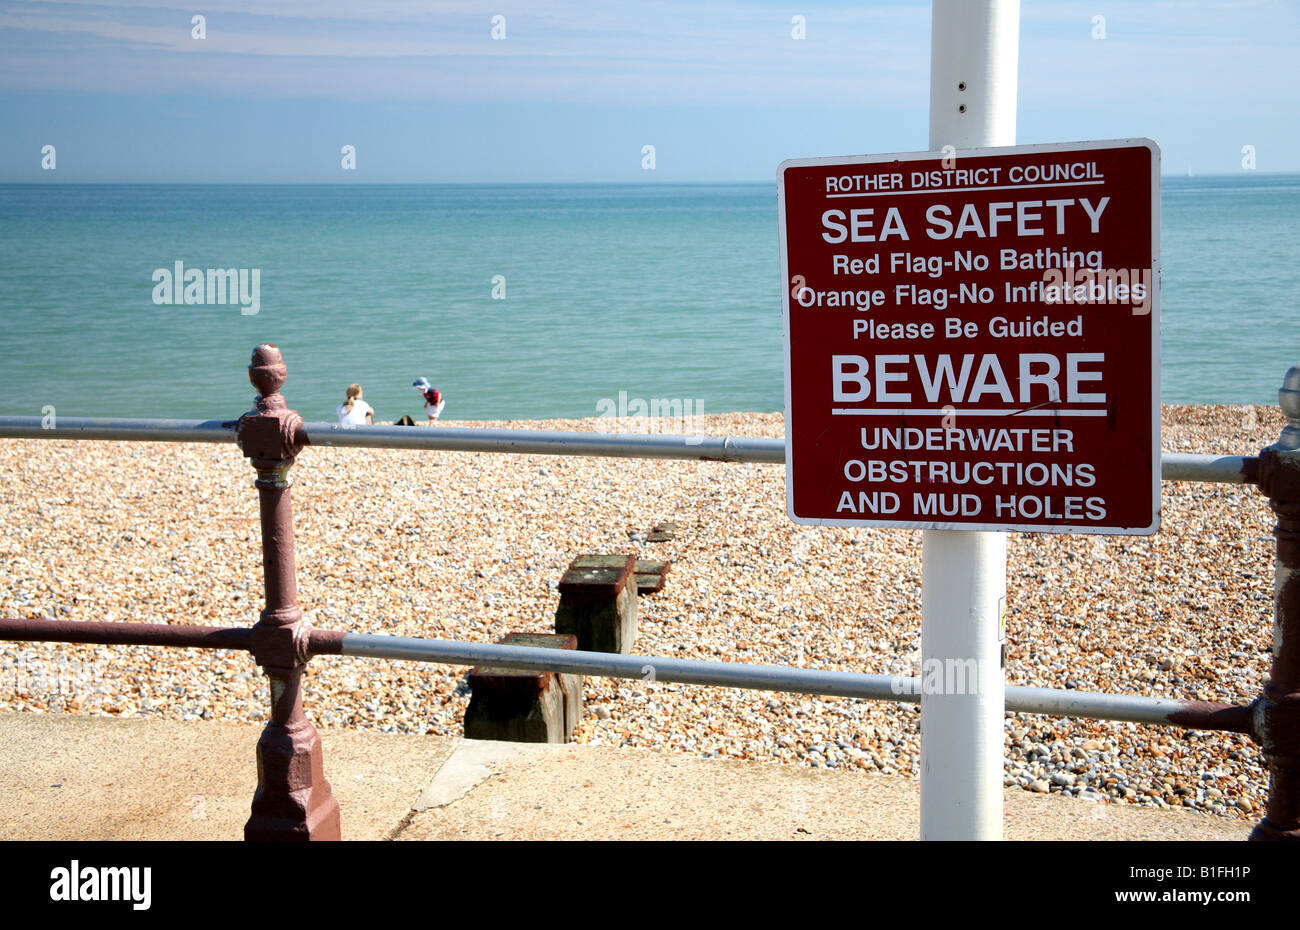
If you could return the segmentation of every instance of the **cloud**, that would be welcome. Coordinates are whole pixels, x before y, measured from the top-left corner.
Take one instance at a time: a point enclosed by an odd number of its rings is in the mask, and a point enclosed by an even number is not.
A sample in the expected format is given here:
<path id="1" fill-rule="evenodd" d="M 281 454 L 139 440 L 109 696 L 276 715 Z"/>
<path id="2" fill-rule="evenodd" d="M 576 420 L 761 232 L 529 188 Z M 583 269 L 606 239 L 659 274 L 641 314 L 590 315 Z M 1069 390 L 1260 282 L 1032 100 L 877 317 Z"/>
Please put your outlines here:
<path id="1" fill-rule="evenodd" d="M 735 104 L 880 105 L 927 94 L 930 8 L 928 0 L 867 4 L 739 2 L 701 4 L 681 0 L 596 4 L 566 0 L 517 8 L 466 2 L 301 3 L 296 0 L 221 0 L 203 6 L 208 38 L 199 42 L 190 37 L 191 9 L 178 8 L 173 0 L 53 0 L 13 4 L 0 14 L 0 90 L 156 95 L 183 94 L 384 101 Z M 1137 97 L 1179 92 L 1224 100 L 1242 92 L 1224 75 L 1251 75 L 1253 88 L 1269 86 L 1288 69 L 1294 30 L 1280 27 L 1296 14 L 1274 0 L 1253 0 L 1239 11 L 1209 0 L 1158 3 L 1106 2 L 1107 39 L 1088 39 L 1097 3 L 1072 1 L 1022 7 L 1021 74 L 1022 105 L 1070 95 L 1075 106 L 1140 108 Z M 508 38 L 497 42 L 490 38 L 491 16 L 505 9 Z M 807 39 L 790 38 L 793 12 L 807 17 Z"/>
<path id="2" fill-rule="evenodd" d="M 122 93 L 264 94 L 273 96 L 332 95 L 343 98 L 459 100 L 518 99 L 692 102 L 794 100 L 812 93 L 835 99 L 895 93 L 925 77 L 927 4 L 915 3 L 900 7 L 809 11 L 807 40 L 793 40 L 788 11 L 740 5 L 699 7 L 683 1 L 594 9 L 574 2 L 510 15 L 505 41 L 490 38 L 490 8 L 448 3 L 429 8 L 389 3 L 366 8 L 362 19 L 353 7 L 226 2 L 206 9 L 207 39 L 190 37 L 190 11 L 153 3 L 113 4 L 93 2 L 28 5 L 0 14 L 8 66 L 0 69 L 0 87 Z"/>

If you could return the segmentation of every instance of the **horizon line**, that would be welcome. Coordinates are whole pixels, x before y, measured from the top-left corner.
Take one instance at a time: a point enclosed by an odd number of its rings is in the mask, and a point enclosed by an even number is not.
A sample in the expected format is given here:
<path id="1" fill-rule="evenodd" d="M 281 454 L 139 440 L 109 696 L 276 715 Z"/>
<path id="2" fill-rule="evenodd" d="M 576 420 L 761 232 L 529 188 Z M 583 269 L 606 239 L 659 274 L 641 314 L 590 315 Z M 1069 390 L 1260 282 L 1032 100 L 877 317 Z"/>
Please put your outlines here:
<path id="1" fill-rule="evenodd" d="M 61 180 L 12 180 L 0 179 L 0 186 L 196 186 L 293 186 L 310 187 L 419 186 L 481 186 L 540 185 L 573 186 L 608 185 L 644 186 L 754 184 L 776 184 L 776 177 L 769 179 L 759 179 L 643 181 L 619 180 L 597 181 L 560 181 L 526 180 L 499 181 L 487 180 L 465 181 L 179 181 L 151 181 L 129 180 L 111 181 Z M 1300 169 L 1265 171 L 1253 169 L 1233 172 L 1218 172 L 1189 175 L 1172 172 L 1161 173 L 1160 178 L 1192 179 L 1249 176 L 1281 176 L 1300 175 Z"/>

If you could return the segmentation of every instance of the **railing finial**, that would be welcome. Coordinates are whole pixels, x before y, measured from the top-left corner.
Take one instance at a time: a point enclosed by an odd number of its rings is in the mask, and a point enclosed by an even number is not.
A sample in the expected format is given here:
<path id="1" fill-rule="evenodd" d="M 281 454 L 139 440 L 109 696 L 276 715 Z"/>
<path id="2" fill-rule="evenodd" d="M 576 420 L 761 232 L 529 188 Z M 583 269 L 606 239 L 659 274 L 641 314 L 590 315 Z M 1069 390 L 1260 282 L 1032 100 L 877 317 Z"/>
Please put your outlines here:
<path id="1" fill-rule="evenodd" d="M 249 379 L 261 397 L 267 398 L 279 393 L 287 377 L 287 370 L 278 346 L 268 343 L 254 346 L 249 367 Z"/>
<path id="2" fill-rule="evenodd" d="M 1278 392 L 1278 403 L 1287 421 L 1278 440 L 1272 448 L 1278 451 L 1293 451 L 1300 450 L 1300 365 L 1290 367 L 1285 376 L 1282 385 Z"/>

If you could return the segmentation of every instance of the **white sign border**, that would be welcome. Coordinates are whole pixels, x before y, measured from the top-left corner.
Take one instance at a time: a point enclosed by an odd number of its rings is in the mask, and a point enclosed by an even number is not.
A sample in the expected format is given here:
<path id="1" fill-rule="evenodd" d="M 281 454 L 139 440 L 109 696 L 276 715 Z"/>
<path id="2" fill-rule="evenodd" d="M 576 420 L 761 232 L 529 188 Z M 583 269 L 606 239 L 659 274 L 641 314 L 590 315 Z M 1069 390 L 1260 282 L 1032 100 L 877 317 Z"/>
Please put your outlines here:
<path id="1" fill-rule="evenodd" d="M 1161 150 L 1153 138 L 1134 138 L 963 149 L 950 152 L 934 151 L 786 159 L 777 167 L 777 183 L 782 294 L 785 385 L 786 508 L 788 517 L 797 525 L 878 528 L 908 530 L 926 529 L 1139 536 L 1152 535 L 1159 531 L 1161 516 L 1160 300 L 1162 271 L 1160 230 Z M 851 166 L 903 160 L 916 161 L 1054 153 L 1143 146 L 1151 153 L 1151 237 L 1152 249 L 1151 340 L 1152 500 L 1155 506 L 1151 524 L 1141 527 L 1076 526 L 1053 524 L 971 523 L 829 519 L 801 517 L 795 514 L 793 496 L 795 463 L 792 444 L 793 416 L 791 404 L 790 279 L 786 230 L 785 171 L 790 168 L 838 165 Z"/>

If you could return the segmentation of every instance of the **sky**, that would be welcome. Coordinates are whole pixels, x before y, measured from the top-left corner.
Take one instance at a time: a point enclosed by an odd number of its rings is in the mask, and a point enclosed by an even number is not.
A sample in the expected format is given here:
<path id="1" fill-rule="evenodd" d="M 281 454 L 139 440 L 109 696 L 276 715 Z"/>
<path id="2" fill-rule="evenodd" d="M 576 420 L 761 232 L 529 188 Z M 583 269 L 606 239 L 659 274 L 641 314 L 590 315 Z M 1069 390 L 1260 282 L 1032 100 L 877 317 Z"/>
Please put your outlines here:
<path id="1" fill-rule="evenodd" d="M 781 160 L 794 157 L 917 151 L 927 148 L 930 4 L 924 0 L 843 3 L 665 0 L 521 3 L 227 0 L 182 7 L 172 0 L 0 2 L 0 182 L 246 183 L 683 182 L 771 181 Z M 1257 171 L 1300 171 L 1300 95 L 1292 77 L 1300 41 L 1300 0 L 1090 0 L 1022 0 L 1017 140 L 1022 144 L 1149 136 L 1161 143 L 1166 173 L 1242 172 L 1244 147 L 1252 146 Z M 42 168 L 44 146 L 54 146 L 54 169 Z M 344 146 L 353 146 L 355 169 L 344 168 Z M 645 146 L 654 146 L 654 168 L 646 168 Z"/>

